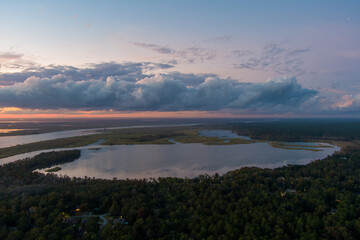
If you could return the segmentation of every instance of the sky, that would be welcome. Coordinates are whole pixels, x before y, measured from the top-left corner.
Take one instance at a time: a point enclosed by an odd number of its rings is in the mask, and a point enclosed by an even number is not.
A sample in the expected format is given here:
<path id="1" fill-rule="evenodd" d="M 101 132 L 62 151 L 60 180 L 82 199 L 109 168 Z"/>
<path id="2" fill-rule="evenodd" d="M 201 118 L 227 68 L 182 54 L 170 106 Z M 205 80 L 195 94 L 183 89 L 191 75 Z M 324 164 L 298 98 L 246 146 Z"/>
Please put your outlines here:
<path id="1" fill-rule="evenodd" d="M 0 118 L 71 117 L 360 117 L 360 0 L 346 0 L 288 1 L 284 0 L 224 1 L 152 0 L 97 1 L 85 0 L 69 1 L 3 0 L 0 5 Z"/>

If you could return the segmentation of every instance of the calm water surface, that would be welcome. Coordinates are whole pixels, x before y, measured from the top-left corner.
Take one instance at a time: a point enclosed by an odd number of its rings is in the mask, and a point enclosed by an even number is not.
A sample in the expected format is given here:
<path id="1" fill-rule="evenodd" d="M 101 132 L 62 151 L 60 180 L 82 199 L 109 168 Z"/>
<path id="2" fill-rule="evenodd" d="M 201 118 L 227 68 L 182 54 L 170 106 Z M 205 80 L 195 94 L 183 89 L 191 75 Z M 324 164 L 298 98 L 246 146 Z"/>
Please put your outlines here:
<path id="1" fill-rule="evenodd" d="M 204 145 L 196 143 L 197 144 L 148 145 L 124 145 L 103 147 L 101 150 L 93 150 L 83 149 L 79 160 L 59 166 L 63 169 L 56 174 L 80 177 L 86 176 L 91 177 L 111 179 L 115 177 L 121 179 L 127 178 L 174 177 L 187 177 L 191 178 L 205 173 L 210 174 L 218 173 L 222 174 L 235 169 L 245 166 L 254 166 L 272 168 L 283 166 L 289 164 L 306 164 L 313 160 L 321 159 L 341 149 L 337 147 L 331 148 L 325 148 L 321 151 L 316 152 L 301 150 L 290 150 L 271 147 L 268 143 L 261 143 L 230 145 Z"/>
<path id="2" fill-rule="evenodd" d="M 267 142 L 258 142 L 250 144 L 222 145 L 203 145 L 199 143 L 185 144 L 153 145 L 126 145 L 104 146 L 98 145 L 101 141 L 97 142 L 99 143 L 76 149 L 81 149 L 81 157 L 76 161 L 62 165 L 59 165 L 62 169 L 55 174 L 66 175 L 73 177 L 82 177 L 86 176 L 100 178 L 111 179 L 115 177 L 121 179 L 129 178 L 172 177 L 187 177 L 191 178 L 205 173 L 210 174 L 218 173 L 222 174 L 235 169 L 246 166 L 253 166 L 271 168 L 279 167 L 289 164 L 306 164 L 314 160 L 321 159 L 341 149 L 335 146 L 331 148 L 321 148 L 321 151 L 291 150 L 271 147 Z M 80 130 L 59 132 L 27 136 L 15 136 L 16 138 L 25 137 L 37 141 L 44 136 L 51 139 L 88 134 L 93 134 L 97 129 Z M 202 136 L 217 137 L 225 140 L 232 138 L 241 138 L 250 139 L 231 132 L 222 130 L 207 130 L 199 132 Z M 44 150 L 13 156 L 8 158 L 0 159 L 0 164 L 34 156 L 42 152 L 65 150 L 67 149 L 55 149 L 51 150 Z M 305 146 L 318 145 L 320 143 L 299 143 Z M 96 148 L 97 146 L 101 150 L 91 150 L 88 148 Z M 10 137 L 0 137 L 1 140 Z"/>

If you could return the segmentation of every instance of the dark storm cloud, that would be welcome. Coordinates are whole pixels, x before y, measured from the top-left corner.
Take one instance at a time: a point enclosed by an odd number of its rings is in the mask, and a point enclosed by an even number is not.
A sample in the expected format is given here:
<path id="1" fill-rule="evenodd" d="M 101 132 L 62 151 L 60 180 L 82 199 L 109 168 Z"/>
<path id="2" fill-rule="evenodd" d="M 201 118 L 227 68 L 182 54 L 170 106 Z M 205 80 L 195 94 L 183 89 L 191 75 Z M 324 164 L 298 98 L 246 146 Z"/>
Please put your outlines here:
<path id="1" fill-rule="evenodd" d="M 62 108 L 73 109 L 86 109 L 96 110 L 109 109 L 133 111 L 161 111 L 202 110 L 210 111 L 231 109 L 272 112 L 285 112 L 292 111 L 308 99 L 316 95 L 316 91 L 304 88 L 293 78 L 272 79 L 262 83 L 246 83 L 228 79 L 222 79 L 213 74 L 184 74 L 177 72 L 153 75 L 143 73 L 149 66 L 148 62 L 136 64 L 132 63 L 124 64 L 104 63 L 92 65 L 92 68 L 81 69 L 65 66 L 59 66 L 37 72 L 28 73 L 22 72 L 23 76 L 35 75 L 13 85 L 0 88 L 0 107 L 15 107 L 37 109 L 58 109 Z"/>
<path id="2" fill-rule="evenodd" d="M 257 55 L 249 50 L 236 50 L 232 51 L 233 56 L 234 56 L 238 59 L 238 63 L 234 64 L 235 68 L 243 69 L 260 70 L 272 70 L 278 73 L 283 74 L 297 75 L 301 75 L 305 73 L 305 71 L 302 67 L 303 62 L 302 58 L 304 54 L 311 50 L 307 48 L 303 48 L 293 49 L 285 48 L 277 44 L 267 44 L 262 50 L 261 54 Z"/>

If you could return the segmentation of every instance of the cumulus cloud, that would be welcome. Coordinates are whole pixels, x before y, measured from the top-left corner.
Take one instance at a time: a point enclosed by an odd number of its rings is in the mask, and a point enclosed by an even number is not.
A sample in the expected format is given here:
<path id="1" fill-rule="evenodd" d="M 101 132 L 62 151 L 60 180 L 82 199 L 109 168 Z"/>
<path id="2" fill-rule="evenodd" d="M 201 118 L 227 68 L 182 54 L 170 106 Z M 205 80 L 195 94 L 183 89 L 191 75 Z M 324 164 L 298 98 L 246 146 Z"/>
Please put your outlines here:
<path id="1" fill-rule="evenodd" d="M 179 80 L 188 87 L 191 86 L 196 86 L 204 82 L 205 82 L 206 79 L 211 78 L 215 78 L 219 76 L 215 74 L 199 74 L 185 73 L 175 72 L 171 72 L 164 75 L 165 74 L 161 74 L 159 75 L 164 76 L 169 79 L 175 80 Z"/>
<path id="2" fill-rule="evenodd" d="M 145 64 L 124 64 L 104 63 L 88 69 L 79 69 L 71 67 L 57 67 L 48 71 L 44 69 L 33 76 L 27 77 L 23 82 L 19 81 L 13 85 L 0 87 L 0 107 L 14 107 L 36 109 L 58 109 L 62 108 L 71 109 L 96 110 L 112 109 L 123 111 L 188 111 L 195 110 L 214 111 L 228 109 L 268 112 L 286 112 L 293 111 L 305 101 L 317 94 L 315 90 L 304 88 L 293 78 L 272 79 L 261 83 L 240 82 L 229 79 L 223 79 L 213 74 L 183 74 L 178 72 L 146 75 L 140 70 L 149 66 Z"/>
<path id="3" fill-rule="evenodd" d="M 106 62 L 108 63 L 91 64 L 87 67 L 83 68 L 79 68 L 71 66 L 64 66 L 52 65 L 44 67 L 36 67 L 28 68 L 23 71 L 14 73 L 6 73 L 0 74 L 0 80 L 3 84 L 0 85 L 10 85 L 5 82 L 22 82 L 26 79 L 31 77 L 46 78 L 51 78 L 56 75 L 62 75 L 69 80 L 80 81 L 92 79 L 96 79 L 100 78 L 104 79 L 110 76 L 115 76 L 117 79 L 127 81 L 136 81 L 147 76 L 143 74 L 144 70 L 164 69 L 168 69 L 174 66 L 170 64 L 154 63 L 150 62 L 130 63 L 125 63 L 121 64 L 113 62 Z"/>
<path id="4" fill-rule="evenodd" d="M 298 49 L 285 48 L 277 44 L 269 44 L 264 46 L 260 54 L 256 54 L 249 50 L 235 50 L 231 52 L 233 56 L 238 59 L 238 63 L 234 64 L 235 68 L 243 69 L 260 70 L 272 70 L 280 74 L 301 75 L 306 72 L 302 67 L 303 61 L 302 56 L 311 50 L 308 48 L 296 48 Z"/>

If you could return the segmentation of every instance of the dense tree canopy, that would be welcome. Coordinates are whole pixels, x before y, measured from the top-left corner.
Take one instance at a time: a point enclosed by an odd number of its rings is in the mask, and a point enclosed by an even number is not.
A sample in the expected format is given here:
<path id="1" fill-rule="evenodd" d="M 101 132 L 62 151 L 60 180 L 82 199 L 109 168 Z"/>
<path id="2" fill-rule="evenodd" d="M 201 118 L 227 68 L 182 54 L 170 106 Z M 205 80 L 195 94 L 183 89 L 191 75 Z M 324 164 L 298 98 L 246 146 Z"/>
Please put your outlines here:
<path id="1" fill-rule="evenodd" d="M 357 119 L 349 119 L 345 120 L 343 119 L 335 120 L 337 119 L 328 120 L 330 119 L 318 120 L 320 119 L 312 120 L 292 120 L 284 119 L 286 120 L 270 121 L 240 122 L 228 124 L 232 129 L 240 135 L 250 136 L 255 139 L 264 139 L 271 140 L 290 141 L 313 140 L 340 140 L 344 141 L 359 140 L 360 132 L 360 121 Z"/>
<path id="2" fill-rule="evenodd" d="M 103 179 L 57 177 L 33 172 L 34 168 L 49 167 L 63 161 L 70 161 L 78 158 L 78 151 L 71 151 L 46 153 L 27 160 L 0 166 L 0 239 L 75 239 L 79 238 L 90 239 L 113 239 L 360 239 L 360 151 L 349 150 L 303 166 L 292 165 L 276 169 L 244 168 L 230 172 L 222 176 L 215 174 L 214 176 L 202 175 L 193 179 L 167 178 L 132 180 L 101 180 Z M 104 227 L 99 224 L 101 216 L 105 216 L 109 221 Z M 90 210 L 94 217 L 84 217 Z M 116 222 L 110 220 L 118 218 L 127 220 Z"/>

